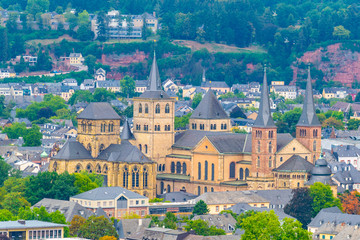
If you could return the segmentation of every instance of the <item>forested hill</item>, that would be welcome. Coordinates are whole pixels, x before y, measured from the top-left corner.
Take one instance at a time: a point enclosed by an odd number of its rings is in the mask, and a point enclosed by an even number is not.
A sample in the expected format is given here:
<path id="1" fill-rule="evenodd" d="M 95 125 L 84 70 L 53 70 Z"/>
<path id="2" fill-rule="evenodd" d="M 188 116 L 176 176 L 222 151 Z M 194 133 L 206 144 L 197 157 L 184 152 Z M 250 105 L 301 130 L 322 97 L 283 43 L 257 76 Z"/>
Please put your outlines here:
<path id="1" fill-rule="evenodd" d="M 85 9 L 90 13 L 104 13 L 110 10 L 115 9 L 125 14 L 140 14 L 145 12 L 154 13 L 159 17 L 160 27 L 159 34 L 163 40 L 182 39 L 203 42 L 213 42 L 222 43 L 239 47 L 247 47 L 251 45 L 261 45 L 268 53 L 267 60 L 280 79 L 289 79 L 292 71 L 290 67 L 294 60 L 308 50 L 312 50 L 316 47 L 327 45 L 334 42 L 360 40 L 360 2 L 356 0 L 227 0 L 106 0 L 0 0 L 1 7 L 5 9 L 30 10 L 33 6 L 38 6 L 49 11 L 56 11 L 74 8 L 80 12 Z"/>

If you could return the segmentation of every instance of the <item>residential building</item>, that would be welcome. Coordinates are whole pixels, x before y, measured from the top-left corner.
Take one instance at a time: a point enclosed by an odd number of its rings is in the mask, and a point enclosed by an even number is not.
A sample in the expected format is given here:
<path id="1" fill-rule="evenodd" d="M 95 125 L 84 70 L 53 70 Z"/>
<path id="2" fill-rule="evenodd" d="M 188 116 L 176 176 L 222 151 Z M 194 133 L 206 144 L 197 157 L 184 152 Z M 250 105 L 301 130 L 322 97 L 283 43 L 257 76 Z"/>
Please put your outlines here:
<path id="1" fill-rule="evenodd" d="M 151 203 L 149 207 L 149 213 L 152 215 L 161 216 L 165 216 L 167 212 L 171 212 L 177 215 L 191 215 L 194 209 L 195 204 L 194 203 L 184 202 L 169 202 L 171 203 L 165 202 L 162 202 L 158 203 Z"/>
<path id="2" fill-rule="evenodd" d="M 166 193 L 159 195 L 159 198 L 163 198 L 165 202 L 186 202 L 189 200 L 193 199 L 197 197 L 197 195 L 196 195 L 182 191 L 178 191 L 180 192 L 172 192 Z"/>
<path id="3" fill-rule="evenodd" d="M 218 94 L 224 94 L 228 92 L 230 92 L 230 87 L 223 81 L 207 81 L 205 76 L 205 72 L 204 70 L 202 79 L 201 88 L 206 91 L 207 91 L 210 89 Z"/>
<path id="4" fill-rule="evenodd" d="M 43 207 L 45 207 L 46 211 L 50 213 L 52 212 L 59 211 L 65 216 L 67 222 L 71 222 L 74 216 L 78 215 L 86 219 L 89 217 L 94 215 L 94 212 L 88 209 L 76 202 L 63 200 L 44 198 L 34 205 L 32 207 L 38 208 Z"/>
<path id="5" fill-rule="evenodd" d="M 135 80 L 135 92 L 140 93 L 141 93 L 145 92 L 147 88 L 148 82 L 147 80 Z"/>
<path id="6" fill-rule="evenodd" d="M 120 86 L 120 81 L 116 80 L 105 80 L 103 81 L 97 81 L 96 84 L 96 88 L 104 88 L 108 90 L 108 91 L 115 92 L 120 92 L 121 87 Z"/>
<path id="7" fill-rule="evenodd" d="M 119 219 L 132 214 L 136 214 L 140 216 L 144 217 L 149 214 L 149 199 L 146 197 L 121 187 L 101 187 L 70 197 L 70 201 L 78 203 L 82 206 L 90 210 L 94 211 L 100 207 L 106 212 L 109 218 L 114 217 Z"/>
<path id="8" fill-rule="evenodd" d="M 313 235 L 313 239 L 326 239 L 339 240 L 350 239 L 354 240 L 356 239 L 360 239 L 360 231 L 359 226 L 353 226 L 345 224 L 341 225 L 335 225 L 329 222 L 324 224 L 320 227 L 317 230 Z"/>
<path id="9" fill-rule="evenodd" d="M 271 92 L 273 92 L 278 95 L 285 98 L 286 99 L 295 99 L 297 96 L 297 91 L 296 86 L 290 86 L 276 85 L 272 85 L 270 89 Z"/>
<path id="10" fill-rule="evenodd" d="M 95 75 L 95 81 L 105 81 L 106 79 L 106 71 L 104 69 L 100 68 L 96 70 Z"/>
<path id="11" fill-rule="evenodd" d="M 209 214 L 218 214 L 222 211 L 235 205 L 239 203 L 245 203 L 251 205 L 249 206 L 258 207 L 269 208 L 270 201 L 269 201 L 255 193 L 254 191 L 227 191 L 225 192 L 207 192 L 194 199 L 189 201 L 191 203 L 195 203 L 202 200 L 206 203 L 209 209 Z"/>
<path id="12" fill-rule="evenodd" d="M 78 86 L 74 87 L 70 86 L 66 86 L 66 85 L 61 87 L 61 93 L 60 97 L 64 99 L 66 101 L 68 101 L 75 92 L 75 91 L 81 89 Z"/>
<path id="13" fill-rule="evenodd" d="M 340 187 L 345 190 L 347 190 L 351 191 L 356 190 L 360 192 L 360 172 L 357 170 L 355 168 L 352 164 L 350 164 L 343 162 L 331 162 L 330 161 L 329 166 L 333 175 L 332 176 L 332 180 Z"/>
<path id="14" fill-rule="evenodd" d="M 245 213 L 248 211 L 262 212 L 266 211 L 267 212 L 274 211 L 274 212 L 278 217 L 281 222 L 284 218 L 294 218 L 289 215 L 284 213 L 283 209 L 273 208 L 255 207 L 248 205 L 250 204 L 243 203 L 239 203 L 227 209 L 230 210 L 238 215 Z"/>
<path id="15" fill-rule="evenodd" d="M 76 87 L 78 86 L 77 80 L 72 78 L 67 78 L 65 79 L 61 82 L 63 86 Z"/>
<path id="16" fill-rule="evenodd" d="M 214 226 L 218 229 L 220 229 L 224 230 L 227 235 L 232 235 L 235 230 L 236 225 L 237 221 L 235 219 L 231 214 L 227 213 L 223 214 L 218 214 L 214 215 L 210 214 L 204 215 L 198 215 L 194 216 L 191 220 L 196 220 L 200 219 L 207 222 L 209 225 L 210 226 Z"/>
<path id="17" fill-rule="evenodd" d="M 82 90 L 93 90 L 95 87 L 95 81 L 92 79 L 86 79 L 81 83 L 80 88 Z"/>
<path id="18" fill-rule="evenodd" d="M 70 61 L 70 65 L 82 65 L 84 61 L 84 59 L 81 53 L 70 53 L 69 58 Z"/>
<path id="19" fill-rule="evenodd" d="M 333 87 L 331 88 L 324 88 L 322 94 L 324 98 L 329 99 L 334 98 L 338 98 L 342 99 L 346 97 L 348 94 L 348 89 L 346 88 L 337 88 Z"/>
<path id="20" fill-rule="evenodd" d="M 164 87 L 165 92 L 169 91 L 169 90 L 176 93 L 179 91 L 179 87 L 176 85 L 172 79 L 168 79 L 162 83 L 163 89 Z"/>
<path id="21" fill-rule="evenodd" d="M 351 145 L 340 145 L 336 146 L 332 146 L 332 152 L 338 162 L 341 162 L 353 165 L 354 166 L 356 170 L 360 171 L 360 149 L 355 146 Z"/>
<path id="22" fill-rule="evenodd" d="M 146 218 L 142 219 L 120 219 L 119 221 L 115 220 L 114 225 L 115 228 L 118 234 L 120 239 L 125 239 L 135 233 L 144 231 L 146 227 L 147 228 L 148 228 L 151 221 L 151 218 Z"/>
<path id="23" fill-rule="evenodd" d="M 249 84 L 233 84 L 231 88 L 231 92 L 239 92 L 239 93 L 241 92 L 245 94 L 245 96 L 247 95 L 250 90 L 250 88 Z"/>
<path id="24" fill-rule="evenodd" d="M 338 207 L 333 207 L 329 208 L 326 208 L 321 210 L 312 220 L 308 225 L 308 230 L 313 233 L 314 233 L 319 230 L 319 228 L 325 224 L 329 223 L 333 225 L 334 226 L 342 225 L 342 226 L 346 225 L 351 226 L 360 226 L 360 215 L 355 215 L 343 213 L 342 212 Z"/>
<path id="25" fill-rule="evenodd" d="M 68 225 L 41 221 L 35 220 L 19 220 L 17 221 L 8 221 L 0 222 L 0 235 L 2 234 L 9 237 L 11 239 L 17 240 L 22 239 L 26 240 L 45 239 L 58 239 L 64 237 L 64 228 Z"/>
<path id="26" fill-rule="evenodd" d="M 272 87 L 275 86 L 284 86 L 285 85 L 284 81 L 271 81 L 271 85 Z"/>

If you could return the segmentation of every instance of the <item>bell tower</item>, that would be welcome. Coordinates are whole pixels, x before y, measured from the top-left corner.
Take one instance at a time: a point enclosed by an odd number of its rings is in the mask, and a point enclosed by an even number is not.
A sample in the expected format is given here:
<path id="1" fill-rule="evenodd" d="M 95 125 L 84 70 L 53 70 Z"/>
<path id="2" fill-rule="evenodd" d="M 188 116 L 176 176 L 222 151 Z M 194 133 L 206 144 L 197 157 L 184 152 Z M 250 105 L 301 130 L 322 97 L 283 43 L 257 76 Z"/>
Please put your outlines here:
<path id="1" fill-rule="evenodd" d="M 315 161 L 320 157 L 321 151 L 321 124 L 316 114 L 315 109 L 313 98 L 313 93 L 312 89 L 310 69 L 310 64 L 308 70 L 308 75 L 305 95 L 302 114 L 296 126 L 296 139 L 311 151 L 311 157 L 308 162 L 315 164 Z"/>
<path id="2" fill-rule="evenodd" d="M 259 112 L 257 117 L 252 128 L 252 154 L 251 177 L 248 178 L 249 189 L 272 189 L 274 186 L 274 181 L 272 171 L 275 167 L 275 154 L 277 150 L 277 128 L 272 118 L 270 110 L 269 89 L 268 90 L 266 71 L 266 65 L 264 71 L 264 76 L 262 88 Z"/>
<path id="3" fill-rule="evenodd" d="M 133 98 L 134 105 L 133 126 L 133 131 L 136 141 L 136 146 L 148 157 L 152 160 L 158 162 L 165 162 L 165 158 L 174 143 L 174 139 L 175 133 L 174 129 L 175 103 L 175 99 L 168 96 L 161 88 L 161 83 L 155 53 L 154 51 L 154 57 L 148 81 L 148 86 L 146 91 L 138 97 Z"/>

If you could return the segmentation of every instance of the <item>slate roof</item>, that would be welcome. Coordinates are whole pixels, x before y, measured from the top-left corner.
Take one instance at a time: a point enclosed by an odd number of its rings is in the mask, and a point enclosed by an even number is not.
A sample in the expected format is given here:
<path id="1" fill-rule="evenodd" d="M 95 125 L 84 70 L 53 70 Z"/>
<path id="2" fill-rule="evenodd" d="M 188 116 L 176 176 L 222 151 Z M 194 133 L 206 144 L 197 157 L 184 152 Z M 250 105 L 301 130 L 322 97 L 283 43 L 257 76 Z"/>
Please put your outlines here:
<path id="1" fill-rule="evenodd" d="M 180 192 L 172 192 L 166 193 L 159 195 L 159 198 L 164 198 L 164 201 L 177 202 L 185 202 L 191 199 L 193 199 L 197 197 L 198 196 L 187 192 L 178 191 Z"/>
<path id="2" fill-rule="evenodd" d="M 198 215 L 193 217 L 192 220 L 196 220 L 200 219 L 206 221 L 209 225 L 210 226 L 214 226 L 219 229 L 223 229 L 226 233 L 232 233 L 235 229 L 236 221 L 232 215 L 228 213 L 227 214 L 209 215 L 211 214 L 203 215 Z"/>
<path id="3" fill-rule="evenodd" d="M 99 154 L 98 159 L 110 161 L 108 162 L 121 162 L 142 163 L 152 163 L 152 161 L 145 156 L 138 148 L 127 141 L 124 141 L 120 144 L 112 144 L 107 148 Z"/>
<path id="4" fill-rule="evenodd" d="M 238 203 L 228 209 L 229 210 L 233 211 L 234 213 L 239 214 L 244 213 L 251 210 L 259 212 L 261 212 L 268 211 L 266 212 L 274 211 L 274 212 L 279 218 L 279 220 L 281 220 L 285 218 L 293 218 L 292 216 L 285 214 L 283 210 L 281 209 L 262 208 L 256 207 L 252 207 L 249 205 L 245 203 Z"/>
<path id="5" fill-rule="evenodd" d="M 339 160 L 339 157 L 356 157 L 360 156 L 360 149 L 355 146 L 351 145 L 339 145 L 341 146 L 337 146 L 333 147 L 333 153 L 335 157 Z"/>
<path id="6" fill-rule="evenodd" d="M 77 118 L 80 119 L 102 120 L 104 119 L 109 120 L 120 120 L 120 117 L 116 112 L 111 106 L 109 103 L 105 102 L 92 102 L 79 114 Z"/>
<path id="7" fill-rule="evenodd" d="M 143 219 L 123 219 L 118 222 L 114 222 L 116 223 L 114 224 L 117 232 L 118 232 L 119 236 L 120 239 L 124 239 L 133 234 L 137 232 L 142 231 L 149 226 L 150 222 L 151 222 L 151 218 L 147 218 Z"/>
<path id="8" fill-rule="evenodd" d="M 308 227 L 314 228 L 319 227 L 324 224 L 329 222 L 331 223 L 335 223 L 335 225 L 342 224 L 342 223 L 347 224 L 353 226 L 360 224 L 360 215 L 355 215 L 343 213 L 336 207 L 335 207 L 328 209 L 329 208 L 322 209 L 312 220 L 308 225 Z"/>
<path id="9" fill-rule="evenodd" d="M 281 172 L 305 172 L 310 173 L 314 167 L 315 166 L 300 156 L 298 155 L 293 155 L 285 162 L 277 168 L 272 171 Z"/>
<path id="10" fill-rule="evenodd" d="M 310 67 L 309 65 L 308 74 L 307 83 L 304 101 L 302 114 L 301 115 L 298 124 L 297 122 L 297 126 L 321 126 L 321 124 L 316 114 L 315 109 L 313 98 L 313 92 L 312 88 L 310 71 Z"/>
<path id="11" fill-rule="evenodd" d="M 256 190 L 256 193 L 260 196 L 270 201 L 270 206 L 271 204 L 272 208 L 282 208 L 288 203 L 289 203 L 292 198 L 293 194 L 292 193 L 292 189 L 284 189 L 282 190 Z"/>
<path id="12" fill-rule="evenodd" d="M 359 184 L 360 182 L 360 172 L 356 170 L 354 166 L 351 164 L 347 164 L 344 162 L 332 162 L 334 163 L 329 163 L 329 165 L 333 174 L 332 178 L 334 179 L 341 184 Z"/>
<path id="13" fill-rule="evenodd" d="M 292 138 L 291 134 L 287 133 L 278 133 L 277 136 L 277 152 L 278 152 L 289 143 L 293 140 L 293 136 Z"/>
<path id="14" fill-rule="evenodd" d="M 68 160 L 79 159 L 92 159 L 92 157 L 88 150 L 79 142 L 74 139 L 70 138 L 60 150 L 53 158 L 56 159 L 64 159 Z"/>
<path id="15" fill-rule="evenodd" d="M 225 83 L 227 82 L 221 81 L 206 81 L 201 83 L 201 87 L 208 88 L 229 88 L 229 86 Z"/>
<path id="16" fill-rule="evenodd" d="M 175 139 L 176 143 L 172 146 L 178 148 L 192 149 L 206 136 L 209 140 L 216 148 L 220 153 L 232 153 L 251 152 L 251 134 L 241 134 L 218 132 L 214 132 L 191 130 L 187 130 L 181 134 L 177 135 Z"/>
<path id="17" fill-rule="evenodd" d="M 35 220 L 24 220 L 26 224 L 22 224 L 18 221 L 5 221 L 1 222 L 0 226 L 0 230 L 15 229 L 23 229 L 42 228 L 47 228 L 60 227 L 64 227 L 68 225 L 41 221 Z"/>
<path id="18" fill-rule="evenodd" d="M 315 163 L 315 167 L 313 168 L 311 172 L 311 176 L 309 181 L 304 184 L 309 185 L 311 185 L 316 182 L 320 182 L 324 184 L 335 185 L 336 185 L 331 178 L 331 171 L 327 164 L 326 160 L 322 158 L 319 158 Z"/>
<path id="19" fill-rule="evenodd" d="M 265 203 L 269 202 L 268 200 L 260 196 L 254 192 L 252 191 L 227 191 L 225 192 L 207 192 L 201 195 L 193 200 L 195 202 L 202 200 L 207 204 L 209 205 L 220 204 L 227 204 L 248 203 Z"/>
<path id="20" fill-rule="evenodd" d="M 120 136 L 121 140 L 131 140 L 135 139 L 135 138 L 132 132 L 131 131 L 130 126 L 128 120 L 129 119 L 126 119 L 124 125 L 123 124 L 123 129 Z"/>
<path id="21" fill-rule="evenodd" d="M 129 199 L 146 199 L 146 197 L 121 187 L 99 187 L 83 193 L 74 196 L 71 198 L 90 200 L 113 200 L 119 196 L 122 195 Z"/>
<path id="22" fill-rule="evenodd" d="M 154 99 L 163 98 L 167 99 L 170 98 L 161 88 L 161 81 L 157 64 L 155 52 L 154 53 L 154 57 L 150 73 L 148 80 L 148 84 L 147 89 L 145 92 L 140 95 L 140 98 L 147 98 Z"/>
<path id="23" fill-rule="evenodd" d="M 71 221 L 75 215 L 77 215 L 85 218 L 86 219 L 94 214 L 93 212 L 87 209 L 79 204 L 75 202 L 53 199 L 45 198 L 40 201 L 31 207 L 41 208 L 39 207 L 44 206 L 48 212 L 53 212 L 57 210 L 64 214 L 65 217 L 67 222 L 71 222 Z"/>
<path id="24" fill-rule="evenodd" d="M 268 89 L 266 72 L 266 68 L 265 66 L 264 71 L 263 85 L 262 87 L 260 103 L 258 115 L 254 123 L 253 127 L 257 127 L 266 128 L 270 127 L 272 128 L 276 128 L 276 126 L 272 118 L 270 110 L 269 89 Z"/>
<path id="25" fill-rule="evenodd" d="M 225 111 L 218 100 L 211 89 L 205 95 L 197 107 L 194 111 L 190 118 L 193 119 L 227 119 L 229 118 Z"/>

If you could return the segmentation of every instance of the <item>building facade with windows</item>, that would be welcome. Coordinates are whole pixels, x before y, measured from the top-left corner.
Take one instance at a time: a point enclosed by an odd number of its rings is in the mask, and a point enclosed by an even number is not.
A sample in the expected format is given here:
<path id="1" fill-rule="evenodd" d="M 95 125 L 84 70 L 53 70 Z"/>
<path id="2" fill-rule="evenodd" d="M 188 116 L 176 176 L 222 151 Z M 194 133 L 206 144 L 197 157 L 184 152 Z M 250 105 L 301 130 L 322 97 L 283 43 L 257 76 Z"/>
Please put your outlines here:
<path id="1" fill-rule="evenodd" d="M 136 214 L 142 217 L 144 217 L 149 214 L 149 198 L 126 189 L 121 187 L 100 187 L 77 195 L 70 198 L 70 201 L 75 202 L 88 209 L 92 211 L 96 211 L 100 207 L 105 211 L 109 218 L 114 217 L 119 219 L 130 214 Z"/>

